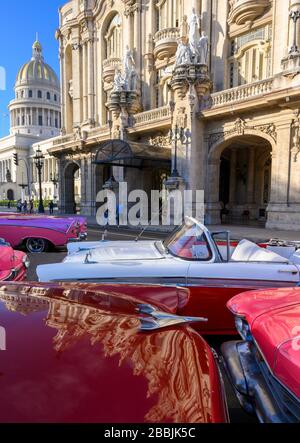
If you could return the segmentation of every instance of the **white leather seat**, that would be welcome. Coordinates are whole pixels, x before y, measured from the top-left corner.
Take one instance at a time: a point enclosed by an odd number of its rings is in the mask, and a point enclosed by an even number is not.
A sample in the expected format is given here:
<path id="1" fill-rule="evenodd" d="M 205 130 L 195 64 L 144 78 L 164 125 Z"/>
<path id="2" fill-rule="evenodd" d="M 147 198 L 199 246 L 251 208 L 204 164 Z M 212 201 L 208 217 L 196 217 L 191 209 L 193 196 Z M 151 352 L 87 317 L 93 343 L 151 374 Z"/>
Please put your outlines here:
<path id="1" fill-rule="evenodd" d="M 247 262 L 270 262 L 285 263 L 289 263 L 289 260 L 273 252 L 266 249 L 260 247 L 254 243 L 244 239 L 238 244 L 233 253 L 231 259 L 232 261 Z"/>

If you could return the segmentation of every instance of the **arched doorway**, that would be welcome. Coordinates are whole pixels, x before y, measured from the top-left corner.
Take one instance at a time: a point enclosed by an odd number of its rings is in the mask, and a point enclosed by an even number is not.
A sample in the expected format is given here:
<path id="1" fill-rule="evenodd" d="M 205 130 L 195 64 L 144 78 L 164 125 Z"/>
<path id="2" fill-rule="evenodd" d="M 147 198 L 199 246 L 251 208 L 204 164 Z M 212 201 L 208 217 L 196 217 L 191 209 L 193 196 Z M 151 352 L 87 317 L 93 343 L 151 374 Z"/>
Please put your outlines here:
<path id="1" fill-rule="evenodd" d="M 70 163 L 65 170 L 65 213 L 70 214 L 76 213 L 80 211 L 81 195 L 81 171 L 79 165 L 76 163 Z"/>
<path id="2" fill-rule="evenodd" d="M 207 190 L 209 215 L 208 216 L 208 223 L 242 224 L 253 225 L 265 225 L 267 218 L 267 208 L 270 200 L 271 186 L 271 155 L 273 146 L 270 141 L 260 136 L 243 134 L 225 141 L 211 150 L 208 166 L 208 185 Z"/>
<path id="3" fill-rule="evenodd" d="M 14 199 L 14 191 L 10 189 L 7 191 L 7 200 L 9 201 L 13 201 Z"/>

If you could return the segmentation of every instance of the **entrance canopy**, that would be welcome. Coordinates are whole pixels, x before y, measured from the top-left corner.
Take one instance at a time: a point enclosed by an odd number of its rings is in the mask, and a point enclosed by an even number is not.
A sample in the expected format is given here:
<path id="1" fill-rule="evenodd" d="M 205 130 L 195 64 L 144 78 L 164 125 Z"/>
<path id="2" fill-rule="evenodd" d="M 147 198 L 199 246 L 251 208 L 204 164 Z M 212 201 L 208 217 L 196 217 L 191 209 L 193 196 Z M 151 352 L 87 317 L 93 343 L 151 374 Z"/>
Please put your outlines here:
<path id="1" fill-rule="evenodd" d="M 172 156 L 171 149 L 153 146 L 142 143 L 132 142 L 127 142 L 117 139 L 115 140 L 110 140 L 102 144 L 97 152 L 94 164 L 105 165 L 143 169 L 146 165 L 149 166 L 149 162 L 159 162 L 160 165 L 170 167 Z"/>

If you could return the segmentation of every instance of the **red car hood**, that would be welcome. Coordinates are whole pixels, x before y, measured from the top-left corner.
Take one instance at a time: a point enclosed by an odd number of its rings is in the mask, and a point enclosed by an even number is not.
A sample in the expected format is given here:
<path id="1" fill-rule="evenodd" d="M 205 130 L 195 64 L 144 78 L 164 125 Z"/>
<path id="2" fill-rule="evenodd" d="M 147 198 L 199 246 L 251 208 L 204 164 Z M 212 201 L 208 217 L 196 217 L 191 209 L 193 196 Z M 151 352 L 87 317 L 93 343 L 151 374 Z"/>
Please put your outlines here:
<path id="1" fill-rule="evenodd" d="M 116 293 L 112 294 L 103 290 L 100 296 L 92 291 L 61 286 L 38 285 L 33 287 L 14 284 L 0 287 L 0 323 L 6 332 L 6 351 L 1 352 L 0 373 L 0 422 L 102 422 L 109 423 L 170 422 L 185 423 L 225 421 L 224 405 L 222 405 L 216 366 L 209 347 L 197 333 L 187 325 L 175 326 L 150 332 L 141 332 L 141 318 L 150 320 L 147 315 L 138 314 L 137 309 L 142 300 L 135 298 L 127 299 Z"/>
<path id="2" fill-rule="evenodd" d="M 243 315 L 246 319 L 250 326 L 252 334 L 262 353 L 274 375 L 300 399 L 300 292 L 300 288 L 283 289 L 256 291 L 241 294 L 233 298 L 228 304 L 229 309 L 235 314 Z"/>

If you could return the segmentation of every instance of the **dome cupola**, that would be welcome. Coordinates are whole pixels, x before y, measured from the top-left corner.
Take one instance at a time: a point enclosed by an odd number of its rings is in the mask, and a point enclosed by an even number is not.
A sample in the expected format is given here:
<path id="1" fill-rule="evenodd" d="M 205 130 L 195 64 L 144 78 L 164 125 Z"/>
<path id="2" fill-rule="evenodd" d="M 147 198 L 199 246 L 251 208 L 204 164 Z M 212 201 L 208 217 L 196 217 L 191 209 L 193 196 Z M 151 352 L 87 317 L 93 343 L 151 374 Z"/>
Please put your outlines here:
<path id="1" fill-rule="evenodd" d="M 61 123 L 60 94 L 60 83 L 55 71 L 44 61 L 42 45 L 37 38 L 32 47 L 32 58 L 22 66 L 18 73 L 15 85 L 15 99 L 11 102 L 9 107 L 12 121 L 11 134 L 18 133 L 37 135 L 43 138 L 47 138 L 58 135 L 60 131 Z"/>

